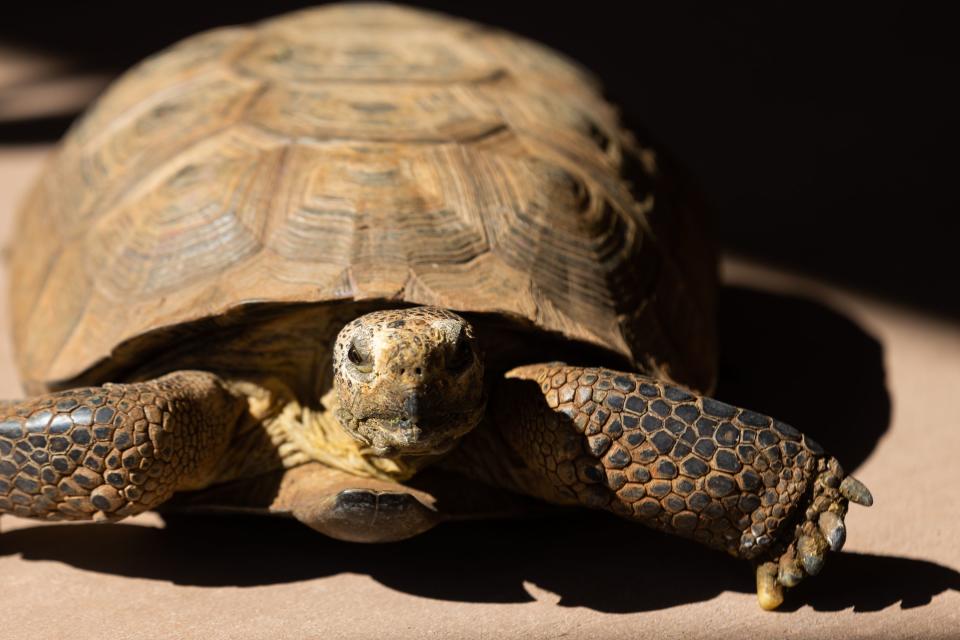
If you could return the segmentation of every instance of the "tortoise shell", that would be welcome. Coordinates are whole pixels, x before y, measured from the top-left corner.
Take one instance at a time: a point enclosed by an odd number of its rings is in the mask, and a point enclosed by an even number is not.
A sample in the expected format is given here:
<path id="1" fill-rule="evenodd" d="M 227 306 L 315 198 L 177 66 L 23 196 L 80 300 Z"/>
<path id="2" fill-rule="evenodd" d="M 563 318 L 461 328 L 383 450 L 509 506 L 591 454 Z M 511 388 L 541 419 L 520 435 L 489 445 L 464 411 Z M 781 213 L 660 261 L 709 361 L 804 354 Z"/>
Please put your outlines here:
<path id="1" fill-rule="evenodd" d="M 105 379 L 120 360 L 142 356 L 142 345 L 168 340 L 171 326 L 202 333 L 249 305 L 379 300 L 495 315 L 579 342 L 598 346 L 699 389 L 709 389 L 714 375 L 714 258 L 695 204 L 677 179 L 665 175 L 661 159 L 621 130 L 615 110 L 600 97 L 598 84 L 585 71 L 542 46 L 509 34 L 436 14 L 388 6 L 355 5 L 299 11 L 249 27 L 222 28 L 194 36 L 142 62 L 117 80 L 68 133 L 20 210 L 11 256 L 13 325 L 18 365 L 31 392 Z"/>

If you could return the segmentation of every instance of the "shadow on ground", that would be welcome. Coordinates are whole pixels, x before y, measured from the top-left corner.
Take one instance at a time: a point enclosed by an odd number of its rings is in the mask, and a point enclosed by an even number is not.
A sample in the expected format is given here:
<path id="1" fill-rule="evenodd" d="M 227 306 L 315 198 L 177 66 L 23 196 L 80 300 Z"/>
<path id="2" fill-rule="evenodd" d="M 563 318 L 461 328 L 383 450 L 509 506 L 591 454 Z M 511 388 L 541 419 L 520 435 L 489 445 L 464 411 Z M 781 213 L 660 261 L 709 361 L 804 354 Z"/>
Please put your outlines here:
<path id="1" fill-rule="evenodd" d="M 721 289 L 719 301 L 720 375 L 716 395 L 727 402 L 765 413 L 793 425 L 819 442 L 850 472 L 865 461 L 889 426 L 892 408 L 886 386 L 882 345 L 847 317 L 813 300 L 764 292 L 742 287 L 726 286 Z"/>
<path id="2" fill-rule="evenodd" d="M 527 581 L 559 595 L 561 606 L 580 606 L 611 613 L 651 610 L 711 599 L 725 591 L 753 592 L 753 578 L 748 565 L 702 547 L 602 514 L 572 511 L 557 516 L 447 524 L 412 540 L 384 545 L 356 545 L 327 539 L 295 522 L 243 516 L 168 516 L 165 530 L 128 525 L 49 525 L 17 530 L 0 536 L 0 554 L 20 554 L 27 560 L 56 560 L 87 570 L 200 586 L 256 586 L 307 580 L 345 572 L 366 573 L 388 587 L 424 597 L 470 602 L 521 602 L 533 600 L 522 584 Z M 722 290 L 721 340 L 724 345 L 720 397 L 774 414 L 812 434 L 852 469 L 866 458 L 888 426 L 889 410 L 880 345 L 848 319 L 812 301 L 738 288 Z M 810 605 L 819 610 L 876 611 L 900 602 L 902 608 L 922 605 L 944 590 L 960 590 L 960 574 L 949 568 L 921 560 L 859 554 L 835 554 L 820 577 L 792 593 L 785 608 Z M 851 521 L 851 536 L 856 537 L 856 517 Z"/>
<path id="3" fill-rule="evenodd" d="M 367 574 L 385 586 L 406 593 L 439 600 L 494 603 L 520 603 L 534 600 L 522 586 L 527 581 L 560 596 L 559 605 L 619 613 L 652 610 L 711 599 L 724 591 L 753 592 L 753 579 L 748 565 L 685 541 L 676 539 L 601 514 L 579 513 L 565 516 L 523 520 L 448 524 L 409 541 L 378 545 L 359 545 L 326 539 L 296 522 L 237 516 L 177 518 L 169 521 L 166 530 L 129 525 L 42 525 L 0 535 L 0 554 L 20 554 L 27 560 L 56 560 L 86 570 L 195 586 L 259 586 L 320 578 L 346 572 Z M 843 553 L 832 555 L 823 574 L 790 594 L 785 607 L 788 611 L 808 604 L 817 610 L 876 611 L 898 603 L 904 608 L 922 605 L 941 592 L 960 589 L 960 573 L 927 561 L 861 554 Z"/>

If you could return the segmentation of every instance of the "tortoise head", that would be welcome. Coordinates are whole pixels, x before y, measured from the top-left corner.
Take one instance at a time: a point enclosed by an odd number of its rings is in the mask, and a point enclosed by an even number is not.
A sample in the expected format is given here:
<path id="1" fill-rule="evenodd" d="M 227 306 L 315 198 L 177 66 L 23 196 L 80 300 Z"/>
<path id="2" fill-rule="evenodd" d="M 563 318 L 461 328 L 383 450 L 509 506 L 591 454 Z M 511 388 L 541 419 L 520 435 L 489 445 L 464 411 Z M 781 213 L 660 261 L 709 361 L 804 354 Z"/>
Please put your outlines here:
<path id="1" fill-rule="evenodd" d="M 417 307 L 406 309 L 377 311 L 361 316 L 345 326 L 337 337 L 333 357 L 335 374 L 334 383 L 339 403 L 337 417 L 348 432 L 377 455 L 391 457 L 441 454 L 451 449 L 460 438 L 476 426 L 483 416 L 486 398 L 483 375 L 483 362 L 470 323 L 448 310 L 432 307 Z"/>

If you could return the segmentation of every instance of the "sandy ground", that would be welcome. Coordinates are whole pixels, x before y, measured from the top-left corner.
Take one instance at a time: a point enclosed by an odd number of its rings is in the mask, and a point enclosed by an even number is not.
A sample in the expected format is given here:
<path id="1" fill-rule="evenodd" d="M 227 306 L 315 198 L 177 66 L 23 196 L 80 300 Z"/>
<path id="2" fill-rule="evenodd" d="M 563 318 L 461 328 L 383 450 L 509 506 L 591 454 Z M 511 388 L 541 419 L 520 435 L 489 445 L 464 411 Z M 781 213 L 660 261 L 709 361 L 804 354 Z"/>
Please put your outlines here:
<path id="1" fill-rule="evenodd" d="M 873 509 L 852 508 L 845 552 L 831 556 L 822 574 L 790 593 L 781 613 L 764 613 L 757 607 L 747 564 L 601 515 L 586 514 L 540 520 L 448 525 L 408 542 L 370 547 L 329 541 L 293 523 L 241 518 L 165 521 L 151 513 L 117 525 L 40 524 L 4 516 L 0 538 L 0 583 L 7 611 L 0 626 L 0 638 L 416 638 L 559 637 L 584 638 L 960 638 L 960 550 L 957 394 L 960 389 L 960 327 L 817 282 L 728 258 L 724 263 L 722 397 L 770 412 L 815 435 L 871 488 L 877 501 Z M 0 147 L 0 236 L 8 238 L 15 204 L 38 171 L 47 146 Z M 20 395 L 11 356 L 6 309 L 0 308 L 0 396 Z"/>

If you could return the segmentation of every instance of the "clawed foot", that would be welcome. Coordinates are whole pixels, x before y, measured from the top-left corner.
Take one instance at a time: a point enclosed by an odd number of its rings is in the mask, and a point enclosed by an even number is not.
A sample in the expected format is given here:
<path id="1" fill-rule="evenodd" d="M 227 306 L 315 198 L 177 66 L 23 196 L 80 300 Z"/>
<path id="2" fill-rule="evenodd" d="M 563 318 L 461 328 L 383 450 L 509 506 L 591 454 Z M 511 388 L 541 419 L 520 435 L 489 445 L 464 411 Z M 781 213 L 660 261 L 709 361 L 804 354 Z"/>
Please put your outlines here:
<path id="1" fill-rule="evenodd" d="M 871 506 L 874 500 L 868 489 L 860 482 L 851 476 L 846 476 L 835 458 L 821 459 L 821 469 L 814 483 L 811 499 L 799 522 L 792 531 L 792 540 L 774 548 L 769 560 L 759 563 L 756 568 L 757 594 L 760 606 L 767 610 L 776 609 L 783 601 L 783 588 L 795 586 L 807 576 L 817 575 L 822 569 L 827 551 L 839 551 L 845 542 L 846 534 L 844 519 L 849 501 L 865 506 Z"/>

